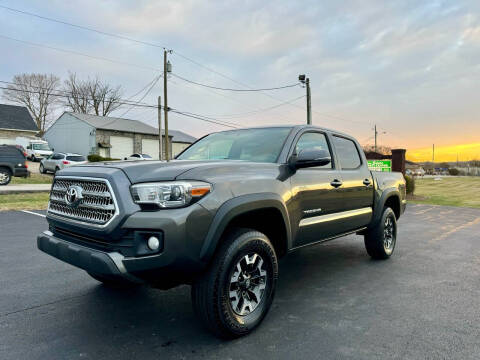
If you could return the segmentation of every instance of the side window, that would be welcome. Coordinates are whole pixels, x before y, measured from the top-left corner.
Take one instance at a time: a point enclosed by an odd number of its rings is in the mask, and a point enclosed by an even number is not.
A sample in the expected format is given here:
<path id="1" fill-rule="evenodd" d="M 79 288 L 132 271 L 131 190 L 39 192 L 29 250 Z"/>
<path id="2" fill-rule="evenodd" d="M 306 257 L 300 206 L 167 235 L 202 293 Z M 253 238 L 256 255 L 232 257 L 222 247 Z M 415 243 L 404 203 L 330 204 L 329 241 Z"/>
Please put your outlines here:
<path id="1" fill-rule="evenodd" d="M 56 155 L 55 153 L 52 157 L 53 160 L 58 160 L 63 159 L 64 156 L 61 154 L 56 153 Z"/>
<path id="2" fill-rule="evenodd" d="M 342 169 L 354 169 L 358 168 L 361 164 L 361 159 L 357 147 L 353 141 L 339 136 L 334 136 L 334 144 L 338 157 Z"/>
<path id="3" fill-rule="evenodd" d="M 134 154 L 130 157 L 140 158 L 140 155 L 136 154 Z"/>
<path id="4" fill-rule="evenodd" d="M 297 142 L 295 150 L 297 154 L 301 151 L 305 149 L 312 149 L 323 150 L 327 151 L 330 156 L 330 152 L 327 140 L 325 134 L 316 132 L 307 132 L 302 134 Z M 332 168 L 332 163 L 322 166 L 314 167 L 317 168 Z"/>

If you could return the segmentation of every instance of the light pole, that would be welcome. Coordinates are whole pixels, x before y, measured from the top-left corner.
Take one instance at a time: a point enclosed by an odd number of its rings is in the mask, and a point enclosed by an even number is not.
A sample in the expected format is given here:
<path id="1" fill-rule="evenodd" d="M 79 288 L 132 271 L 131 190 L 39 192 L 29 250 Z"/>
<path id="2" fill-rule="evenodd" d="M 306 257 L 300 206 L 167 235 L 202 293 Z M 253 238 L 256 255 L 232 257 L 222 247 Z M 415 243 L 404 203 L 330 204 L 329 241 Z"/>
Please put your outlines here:
<path id="1" fill-rule="evenodd" d="M 165 160 L 169 162 L 169 148 L 168 125 L 168 111 L 167 90 L 167 74 L 172 72 L 172 67 L 171 63 L 167 60 L 167 55 L 168 53 L 172 53 L 172 50 L 170 50 L 164 49 L 164 103 L 164 107 L 165 129 L 165 142 L 164 140 L 165 148 Z"/>
<path id="2" fill-rule="evenodd" d="M 310 125 L 312 124 L 311 113 L 311 98 L 310 83 L 309 78 L 306 78 L 306 76 L 307 75 L 303 74 L 298 76 L 298 78 L 301 83 L 306 85 L 306 92 L 307 112 L 307 124 Z"/>

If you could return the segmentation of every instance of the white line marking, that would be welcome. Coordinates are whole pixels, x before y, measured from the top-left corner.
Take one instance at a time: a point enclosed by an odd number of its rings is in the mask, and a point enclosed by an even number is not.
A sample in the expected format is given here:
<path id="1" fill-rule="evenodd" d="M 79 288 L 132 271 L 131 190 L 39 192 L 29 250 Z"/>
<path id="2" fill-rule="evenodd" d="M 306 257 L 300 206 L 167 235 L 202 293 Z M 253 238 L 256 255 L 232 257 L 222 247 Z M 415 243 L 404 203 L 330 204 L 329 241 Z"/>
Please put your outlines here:
<path id="1" fill-rule="evenodd" d="M 45 219 L 46 215 L 36 213 L 31 211 L 25 210 L 21 210 L 22 212 L 38 216 L 43 217 L 44 217 Z"/>

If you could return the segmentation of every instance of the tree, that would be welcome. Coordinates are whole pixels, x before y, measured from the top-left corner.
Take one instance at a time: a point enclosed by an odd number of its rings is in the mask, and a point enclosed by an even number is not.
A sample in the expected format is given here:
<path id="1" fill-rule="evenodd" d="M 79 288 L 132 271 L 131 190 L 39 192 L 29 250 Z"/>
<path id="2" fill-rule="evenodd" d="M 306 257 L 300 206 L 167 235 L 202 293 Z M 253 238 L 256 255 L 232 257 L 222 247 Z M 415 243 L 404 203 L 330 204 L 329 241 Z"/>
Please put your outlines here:
<path id="1" fill-rule="evenodd" d="M 81 113 L 106 116 L 121 106 L 120 99 L 122 95 L 121 86 L 114 87 L 96 77 L 93 79 L 82 80 L 78 79 L 75 73 L 70 73 L 69 78 L 65 80 L 63 90 L 66 96 L 65 105 L 73 111 Z"/>
<path id="2" fill-rule="evenodd" d="M 391 148 L 387 146 L 382 145 L 378 145 L 380 146 L 377 146 L 377 150 L 376 152 L 383 155 L 391 155 Z M 365 153 L 371 153 L 375 152 L 375 146 L 373 145 L 368 144 L 363 146 L 363 149 Z"/>
<path id="3" fill-rule="evenodd" d="M 56 92 L 60 85 L 60 79 L 56 76 L 52 74 L 22 74 L 13 76 L 12 84 L 7 86 L 3 93 L 3 98 L 9 101 L 23 105 L 29 110 L 40 131 L 40 136 L 44 133 L 50 120 L 49 116 L 58 102 L 59 98 Z"/>

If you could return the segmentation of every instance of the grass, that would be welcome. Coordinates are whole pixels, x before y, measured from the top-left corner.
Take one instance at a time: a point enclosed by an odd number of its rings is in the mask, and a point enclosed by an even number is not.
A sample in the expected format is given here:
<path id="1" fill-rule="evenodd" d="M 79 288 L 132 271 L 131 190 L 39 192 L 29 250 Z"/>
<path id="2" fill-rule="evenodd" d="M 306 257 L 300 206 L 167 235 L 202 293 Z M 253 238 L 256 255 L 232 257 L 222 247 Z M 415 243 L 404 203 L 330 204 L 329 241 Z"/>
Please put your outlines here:
<path id="1" fill-rule="evenodd" d="M 52 183 L 53 177 L 52 175 L 48 175 L 32 173 L 29 177 L 25 178 L 21 177 L 12 177 L 10 184 L 16 185 L 21 184 L 48 184 Z"/>
<path id="2" fill-rule="evenodd" d="M 416 186 L 413 198 L 408 201 L 414 203 L 439 205 L 480 208 L 480 177 L 442 177 L 441 180 L 434 180 L 434 178 L 416 178 Z"/>
<path id="3" fill-rule="evenodd" d="M 0 195 L 0 211 L 9 210 L 43 210 L 47 208 L 49 197 L 49 192 L 42 192 L 40 193 L 28 193 L 10 194 L 6 194 Z"/>

